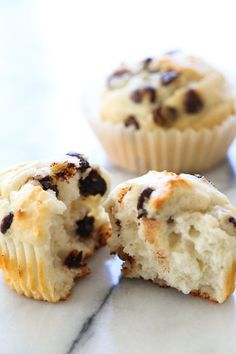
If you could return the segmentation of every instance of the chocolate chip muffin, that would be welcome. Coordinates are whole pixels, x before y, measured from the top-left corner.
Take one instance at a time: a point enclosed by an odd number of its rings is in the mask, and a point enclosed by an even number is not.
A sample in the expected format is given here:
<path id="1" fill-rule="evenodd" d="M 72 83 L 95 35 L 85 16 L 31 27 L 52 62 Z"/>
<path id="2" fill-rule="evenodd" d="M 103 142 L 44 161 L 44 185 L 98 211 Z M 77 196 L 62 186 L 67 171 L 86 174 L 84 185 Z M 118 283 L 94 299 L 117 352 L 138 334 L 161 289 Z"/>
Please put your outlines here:
<path id="1" fill-rule="evenodd" d="M 106 205 L 112 225 L 112 236 L 107 240 L 112 254 L 117 254 L 124 262 L 122 268 L 123 276 L 130 278 L 142 278 L 164 287 L 174 287 L 185 294 L 189 293 L 221 303 L 235 290 L 236 264 L 236 210 L 230 203 L 228 199 L 203 177 L 184 174 L 177 175 L 173 173 L 163 172 L 150 172 L 144 176 L 122 183 L 111 193 Z"/>
<path id="2" fill-rule="evenodd" d="M 185 56 L 179 53 L 169 55 L 164 55 L 158 58 L 148 58 L 134 67 L 126 66 L 114 72 L 109 78 L 107 84 L 107 88 L 104 92 L 101 111 L 101 120 L 116 123 L 120 122 L 126 127 L 132 126 L 135 129 L 147 129 L 151 131 L 157 127 L 161 127 L 167 129 L 171 127 L 175 127 L 181 130 L 191 127 L 193 129 L 198 130 L 204 127 L 211 128 L 225 120 L 230 115 L 234 112 L 234 106 L 232 94 L 222 74 L 198 58 Z"/>
<path id="3" fill-rule="evenodd" d="M 106 244 L 106 240 L 110 232 L 110 225 L 102 204 L 109 190 L 109 180 L 107 174 L 98 166 L 91 165 L 83 155 L 71 151 L 64 158 L 53 161 L 44 161 L 22 164 L 0 173 L 0 263 L 6 283 L 18 293 L 35 299 L 55 302 L 67 298 L 76 279 L 89 273 L 90 269 L 86 264 L 87 258 L 93 255 L 96 249 Z"/>
<path id="4" fill-rule="evenodd" d="M 172 52 L 156 58 L 148 58 L 134 65 L 123 65 L 109 76 L 102 98 L 99 121 L 92 123 L 106 151 L 115 164 L 132 171 L 143 172 L 152 169 L 160 170 L 164 169 L 188 172 L 196 172 L 213 166 L 225 157 L 227 149 L 236 133 L 236 122 L 233 96 L 232 91 L 223 75 L 217 70 L 198 58 L 185 55 L 179 52 Z M 207 153 L 208 159 L 204 158 Z"/>

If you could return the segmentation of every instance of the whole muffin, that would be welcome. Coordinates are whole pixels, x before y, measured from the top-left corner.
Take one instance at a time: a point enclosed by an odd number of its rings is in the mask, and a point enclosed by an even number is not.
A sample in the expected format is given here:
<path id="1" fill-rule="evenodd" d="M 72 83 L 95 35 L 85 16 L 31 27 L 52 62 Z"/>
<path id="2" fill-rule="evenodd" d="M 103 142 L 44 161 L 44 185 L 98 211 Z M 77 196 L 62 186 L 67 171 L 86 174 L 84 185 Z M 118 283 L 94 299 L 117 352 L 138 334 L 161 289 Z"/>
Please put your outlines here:
<path id="1" fill-rule="evenodd" d="M 91 165 L 83 155 L 71 151 L 67 156 L 51 161 L 40 161 L 19 165 L 0 173 L 0 265 L 6 283 L 18 293 L 35 299 L 56 302 L 68 297 L 76 279 L 87 274 L 91 271 L 86 264 L 86 259 L 94 254 L 96 249 L 106 244 L 106 240 L 110 232 L 110 224 L 102 204 L 109 190 L 109 179 L 106 173 L 99 166 Z"/>
<path id="2" fill-rule="evenodd" d="M 227 198 L 215 188 L 203 177 L 184 174 L 177 175 L 173 173 L 152 171 L 141 177 L 124 182 L 115 188 L 110 195 L 106 205 L 112 225 L 112 236 L 107 240 L 112 254 L 117 254 L 124 262 L 122 268 L 123 276 L 131 278 L 141 278 L 152 281 L 161 286 L 171 286 L 186 294 L 197 295 L 221 303 L 235 290 L 236 264 L 236 209 L 232 206 Z"/>
<path id="3" fill-rule="evenodd" d="M 236 119 L 234 115 L 234 101 L 232 91 L 224 77 L 221 73 L 200 59 L 178 52 L 163 55 L 157 58 L 148 58 L 132 66 L 123 65 L 109 77 L 101 100 L 100 119 L 92 124 L 105 149 L 115 164 L 132 171 L 143 172 L 152 169 L 162 170 L 167 169 L 176 171 L 195 172 L 211 167 L 216 164 L 225 157 L 227 150 L 236 132 Z"/>

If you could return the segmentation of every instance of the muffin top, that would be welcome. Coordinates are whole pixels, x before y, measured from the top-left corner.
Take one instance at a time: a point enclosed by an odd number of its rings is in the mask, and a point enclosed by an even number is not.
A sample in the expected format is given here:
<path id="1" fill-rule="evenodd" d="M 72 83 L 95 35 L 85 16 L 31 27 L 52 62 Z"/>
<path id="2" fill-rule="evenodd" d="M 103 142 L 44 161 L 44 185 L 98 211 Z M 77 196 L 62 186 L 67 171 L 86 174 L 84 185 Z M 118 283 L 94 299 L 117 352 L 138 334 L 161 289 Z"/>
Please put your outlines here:
<path id="1" fill-rule="evenodd" d="M 180 52 L 170 52 L 156 58 L 148 58 L 134 65 L 123 65 L 110 75 L 107 81 L 105 91 L 102 96 L 101 117 L 102 121 L 109 121 L 113 123 L 121 123 L 126 127 L 131 127 L 134 129 L 142 129 L 152 130 L 158 127 L 166 129 L 173 127 L 182 130 L 189 128 L 197 130 L 204 127 L 211 128 L 219 124 L 234 112 L 234 103 L 232 91 L 224 77 L 220 72 L 200 59 L 192 56 L 187 56 Z"/>

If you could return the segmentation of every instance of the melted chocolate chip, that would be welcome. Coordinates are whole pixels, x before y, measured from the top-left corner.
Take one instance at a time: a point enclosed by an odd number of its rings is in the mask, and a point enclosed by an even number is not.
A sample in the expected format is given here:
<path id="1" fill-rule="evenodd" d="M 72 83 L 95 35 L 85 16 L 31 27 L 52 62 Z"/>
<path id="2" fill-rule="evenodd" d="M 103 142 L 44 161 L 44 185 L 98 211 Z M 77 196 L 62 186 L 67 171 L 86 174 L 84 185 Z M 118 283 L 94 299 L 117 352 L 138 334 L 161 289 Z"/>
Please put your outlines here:
<path id="1" fill-rule="evenodd" d="M 137 89 L 138 90 L 133 91 L 130 97 L 133 102 L 137 103 L 141 103 L 142 99 L 142 94 L 141 90 Z"/>
<path id="2" fill-rule="evenodd" d="M 66 155 L 73 157 L 75 157 L 79 159 L 79 168 L 78 168 L 82 173 L 86 171 L 86 170 L 91 167 L 90 166 L 89 162 L 87 161 L 83 155 L 76 152 L 70 151 L 72 152 L 68 152 Z"/>
<path id="3" fill-rule="evenodd" d="M 92 236 L 91 235 L 94 229 L 94 224 L 95 220 L 94 217 L 85 216 L 83 219 L 79 220 L 76 222 L 77 226 L 76 232 L 79 236 L 84 237 Z"/>
<path id="4" fill-rule="evenodd" d="M 77 250 L 72 250 L 67 256 L 64 261 L 64 264 L 69 268 L 77 268 L 81 266 L 81 264 L 83 253 L 82 251 L 78 252 Z"/>
<path id="5" fill-rule="evenodd" d="M 37 179 L 41 185 L 43 189 L 44 191 L 45 189 L 45 191 L 49 189 L 55 192 L 57 197 L 59 193 L 59 192 L 58 188 L 54 182 L 53 181 L 52 177 L 48 175 L 49 176 L 47 176 Z"/>
<path id="6" fill-rule="evenodd" d="M 115 223 L 117 227 L 121 227 L 121 221 L 117 219 L 116 219 Z"/>
<path id="7" fill-rule="evenodd" d="M 118 255 L 121 260 L 126 262 L 127 260 L 131 265 L 134 261 L 134 258 L 132 257 L 128 254 L 123 251 L 120 251 L 118 254 Z"/>
<path id="8" fill-rule="evenodd" d="M 151 103 L 155 103 L 156 101 L 157 96 L 156 94 L 156 90 L 152 87 L 147 87 L 143 89 L 144 94 L 149 95 L 149 98 Z"/>
<path id="9" fill-rule="evenodd" d="M 138 218 L 140 218 L 147 215 L 147 211 L 143 208 L 144 202 L 148 200 L 149 199 L 151 194 L 153 191 L 153 189 L 148 187 L 149 188 L 144 189 L 140 195 L 138 201 L 137 205 L 138 213 Z"/>
<path id="10" fill-rule="evenodd" d="M 231 216 L 232 217 L 229 217 L 228 221 L 233 224 L 234 227 L 236 227 L 236 219 L 235 218 Z"/>
<path id="11" fill-rule="evenodd" d="M 184 102 L 185 110 L 187 113 L 192 114 L 200 112 L 203 108 L 204 105 L 202 100 L 198 93 L 194 90 L 193 89 L 189 89 L 186 94 L 185 97 Z"/>
<path id="12" fill-rule="evenodd" d="M 180 76 L 180 73 L 175 71 L 166 71 L 168 72 L 164 72 L 161 76 L 161 81 L 162 85 L 164 85 L 165 86 L 170 84 Z"/>
<path id="13" fill-rule="evenodd" d="M 99 194 L 102 196 L 104 195 L 107 189 L 107 186 L 105 180 L 101 177 L 97 171 L 93 169 L 89 174 L 88 176 L 84 178 L 80 178 L 79 182 L 79 186 L 80 192 L 83 196 L 95 195 Z"/>
<path id="14" fill-rule="evenodd" d="M 174 221 L 173 217 L 170 216 L 167 220 L 167 224 L 173 224 L 174 222 Z"/>
<path id="15" fill-rule="evenodd" d="M 140 128 L 139 124 L 134 115 L 131 115 L 127 117 L 124 122 L 125 127 L 133 126 L 134 128 L 138 130 Z"/>
<path id="16" fill-rule="evenodd" d="M 1 224 L 0 229 L 2 234 L 5 234 L 7 232 L 11 225 L 13 221 L 14 215 L 11 211 L 8 215 L 3 218 Z"/>
<path id="17" fill-rule="evenodd" d="M 164 106 L 166 107 L 160 107 L 156 108 L 153 112 L 153 119 L 155 123 L 161 126 L 170 126 L 173 121 L 177 119 L 178 112 L 177 111 L 174 107 L 168 106 Z"/>
<path id="18" fill-rule="evenodd" d="M 149 86 L 145 87 L 141 89 L 138 89 L 133 91 L 130 97 L 133 102 L 137 103 L 141 103 L 144 97 L 149 97 L 149 99 L 151 103 L 155 103 L 157 99 L 157 96 L 156 91 L 153 87 Z"/>
<path id="19" fill-rule="evenodd" d="M 163 115 L 162 111 L 162 107 L 160 107 L 156 108 L 153 112 L 153 121 L 157 124 L 163 126 L 165 126 L 167 122 L 166 118 Z"/>

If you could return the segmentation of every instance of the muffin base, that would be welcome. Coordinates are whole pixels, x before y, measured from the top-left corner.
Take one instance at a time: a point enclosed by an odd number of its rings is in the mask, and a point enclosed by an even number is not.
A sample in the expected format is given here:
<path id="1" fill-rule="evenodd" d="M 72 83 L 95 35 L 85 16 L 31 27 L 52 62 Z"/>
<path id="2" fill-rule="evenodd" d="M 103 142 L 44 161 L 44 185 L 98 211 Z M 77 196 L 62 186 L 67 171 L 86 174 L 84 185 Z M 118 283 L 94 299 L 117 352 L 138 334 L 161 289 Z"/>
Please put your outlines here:
<path id="1" fill-rule="evenodd" d="M 159 171 L 166 170 L 172 171 L 178 173 L 182 172 L 193 173 L 206 170 L 215 166 L 225 158 L 228 149 L 236 134 L 236 115 L 231 115 L 222 124 L 210 129 L 206 128 L 196 131 L 190 128 L 183 131 L 180 131 L 174 128 L 167 130 L 160 128 L 155 129 L 155 131 L 148 131 L 136 130 L 131 127 L 126 129 L 122 124 L 113 124 L 109 122 L 102 122 L 97 119 L 89 119 L 92 128 L 97 136 L 110 159 L 115 165 L 132 172 L 140 173 L 144 173 L 150 170 L 155 170 Z"/>
<path id="2" fill-rule="evenodd" d="M 90 273 L 90 268 L 84 263 L 74 271 L 74 278 L 71 284 L 65 286 L 64 291 L 58 292 L 54 287 L 55 279 L 50 277 L 47 258 L 42 247 L 38 247 L 33 245 L 16 240 L 0 238 L 0 247 L 1 251 L 0 258 L 0 267 L 2 270 L 4 279 L 8 286 L 19 294 L 36 300 L 40 300 L 54 303 L 65 300 L 69 297 L 77 279 Z M 91 253 L 86 255 L 86 259 L 94 255 L 95 251 L 106 244 L 107 240 L 111 232 L 109 223 L 104 223 L 95 236 L 95 246 Z"/>

